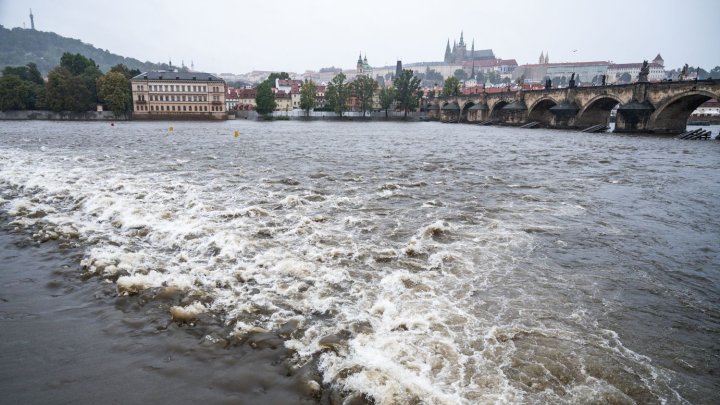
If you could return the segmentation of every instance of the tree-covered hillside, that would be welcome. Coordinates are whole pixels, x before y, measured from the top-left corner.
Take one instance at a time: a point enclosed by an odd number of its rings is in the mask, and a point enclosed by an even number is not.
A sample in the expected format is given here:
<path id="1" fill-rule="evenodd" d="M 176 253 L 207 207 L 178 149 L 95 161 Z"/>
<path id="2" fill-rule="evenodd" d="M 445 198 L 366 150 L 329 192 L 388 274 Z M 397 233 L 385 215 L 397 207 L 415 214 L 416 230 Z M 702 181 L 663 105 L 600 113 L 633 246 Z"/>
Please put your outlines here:
<path id="1" fill-rule="evenodd" d="M 161 69 L 170 70 L 168 64 L 158 64 L 147 62 L 142 62 L 136 59 L 123 57 L 71 38 L 66 38 L 51 32 L 45 32 L 19 28 L 8 29 L 0 25 L 0 69 L 5 66 L 24 66 L 30 63 L 35 63 L 42 74 L 46 76 L 51 69 L 60 64 L 60 60 L 64 52 L 81 54 L 95 61 L 102 71 L 107 72 L 112 66 L 123 64 L 129 68 L 144 71 Z"/>

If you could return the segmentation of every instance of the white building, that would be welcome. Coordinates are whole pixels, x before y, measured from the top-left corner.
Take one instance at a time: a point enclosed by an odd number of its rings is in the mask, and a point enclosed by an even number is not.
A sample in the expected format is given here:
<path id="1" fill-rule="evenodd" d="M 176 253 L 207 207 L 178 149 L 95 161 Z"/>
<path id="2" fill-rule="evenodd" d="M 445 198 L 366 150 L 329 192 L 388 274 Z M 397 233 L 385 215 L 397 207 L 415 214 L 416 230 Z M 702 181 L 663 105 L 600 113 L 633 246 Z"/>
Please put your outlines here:
<path id="1" fill-rule="evenodd" d="M 226 86 L 225 82 L 218 77 L 208 73 L 196 72 L 179 72 L 153 71 L 139 74 L 131 79 L 132 96 L 134 105 L 133 112 L 134 118 L 145 119 L 184 119 L 227 119 L 225 102 Z"/>
<path id="2" fill-rule="evenodd" d="M 607 84 L 618 83 L 623 75 L 630 77 L 629 81 L 633 82 L 637 81 L 643 63 L 626 63 L 624 64 L 609 64 L 607 71 Z M 662 81 L 667 77 L 664 68 L 664 61 L 659 53 L 654 60 L 648 64 L 649 70 L 648 81 Z"/>

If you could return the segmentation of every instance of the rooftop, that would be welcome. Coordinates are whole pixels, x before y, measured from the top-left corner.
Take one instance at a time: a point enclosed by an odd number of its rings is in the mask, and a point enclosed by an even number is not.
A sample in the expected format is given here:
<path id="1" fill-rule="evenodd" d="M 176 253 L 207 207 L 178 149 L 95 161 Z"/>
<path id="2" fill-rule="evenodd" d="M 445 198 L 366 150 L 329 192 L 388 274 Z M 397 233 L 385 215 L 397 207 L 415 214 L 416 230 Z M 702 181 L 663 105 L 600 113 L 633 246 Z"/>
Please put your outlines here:
<path id="1" fill-rule="evenodd" d="M 180 80 L 189 81 L 193 80 L 200 81 L 213 81 L 224 82 L 224 80 L 212 74 L 203 72 L 179 72 L 157 71 L 151 71 L 142 73 L 132 78 L 132 80 Z"/>

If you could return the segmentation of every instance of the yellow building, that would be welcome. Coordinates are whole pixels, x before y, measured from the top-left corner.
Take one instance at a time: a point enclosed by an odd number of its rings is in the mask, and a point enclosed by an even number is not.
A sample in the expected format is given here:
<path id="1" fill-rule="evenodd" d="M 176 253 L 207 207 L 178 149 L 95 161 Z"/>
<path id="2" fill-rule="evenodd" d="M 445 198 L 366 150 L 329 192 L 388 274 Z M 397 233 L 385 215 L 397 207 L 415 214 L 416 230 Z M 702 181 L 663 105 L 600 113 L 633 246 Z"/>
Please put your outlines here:
<path id="1" fill-rule="evenodd" d="M 197 72 L 178 72 L 154 71 L 141 74 L 131 79 L 133 102 L 133 117 L 137 119 L 227 119 L 227 113 L 225 108 L 226 83 L 218 77 L 207 73 Z"/>

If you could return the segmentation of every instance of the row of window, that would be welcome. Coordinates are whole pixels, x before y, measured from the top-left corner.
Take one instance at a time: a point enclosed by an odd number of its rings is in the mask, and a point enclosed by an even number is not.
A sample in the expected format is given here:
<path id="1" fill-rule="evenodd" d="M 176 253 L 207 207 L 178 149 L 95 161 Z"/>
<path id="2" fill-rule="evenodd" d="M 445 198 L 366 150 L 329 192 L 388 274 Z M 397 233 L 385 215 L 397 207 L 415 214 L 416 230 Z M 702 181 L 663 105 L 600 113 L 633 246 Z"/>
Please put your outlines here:
<path id="1" fill-rule="evenodd" d="M 153 91 L 160 92 L 158 91 L 171 92 L 207 92 L 207 86 L 195 85 L 149 85 L 149 91 Z M 211 87 L 211 92 L 223 92 L 220 87 L 216 86 Z M 145 91 L 145 85 L 137 85 L 137 91 Z"/>
<path id="2" fill-rule="evenodd" d="M 136 111 L 151 111 L 190 112 L 208 112 L 208 106 L 177 106 L 173 105 L 169 106 L 162 105 L 158 106 L 150 105 L 151 106 L 143 105 L 136 105 Z M 211 111 L 223 111 L 222 107 L 218 106 L 211 106 Z"/>
<path id="3" fill-rule="evenodd" d="M 150 101 L 181 101 L 186 102 L 184 101 L 191 102 L 207 102 L 207 96 L 203 95 L 197 96 L 199 95 L 156 95 L 150 94 Z M 141 94 L 139 97 L 143 97 Z M 215 98 L 216 96 L 212 96 Z"/>

